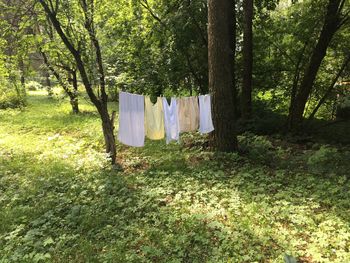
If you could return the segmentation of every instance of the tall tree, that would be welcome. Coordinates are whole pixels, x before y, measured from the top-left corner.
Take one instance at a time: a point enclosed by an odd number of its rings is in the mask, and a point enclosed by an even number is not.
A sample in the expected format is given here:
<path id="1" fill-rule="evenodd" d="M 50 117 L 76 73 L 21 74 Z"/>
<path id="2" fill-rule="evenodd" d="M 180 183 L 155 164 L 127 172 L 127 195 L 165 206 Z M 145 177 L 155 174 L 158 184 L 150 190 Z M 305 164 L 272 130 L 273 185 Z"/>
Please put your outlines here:
<path id="1" fill-rule="evenodd" d="M 234 96 L 235 83 L 233 71 L 234 63 L 234 49 L 233 45 L 234 29 L 234 23 L 235 1 L 229 0 L 208 0 L 208 55 L 209 77 L 209 89 L 212 96 L 212 107 L 213 121 L 215 129 L 213 132 L 212 141 L 213 146 L 219 151 L 230 152 L 237 149 L 237 139 L 235 131 Z"/>
<path id="2" fill-rule="evenodd" d="M 291 105 L 289 115 L 289 129 L 293 131 L 298 131 L 301 127 L 306 103 L 310 95 L 318 72 L 322 62 L 326 54 L 327 49 L 334 35 L 337 31 L 349 18 L 348 14 L 343 17 L 342 10 L 347 0 L 329 0 L 327 4 L 326 11 L 324 18 L 324 22 L 317 43 L 312 52 L 311 57 L 304 73 L 304 75 L 300 85 L 295 95 L 295 99 L 291 98 L 295 105 Z"/>
<path id="3" fill-rule="evenodd" d="M 253 7 L 253 0 L 243 0 L 243 10 L 244 14 L 243 19 L 243 48 L 242 52 L 243 58 L 243 74 L 242 83 L 241 104 L 242 118 L 247 119 L 251 118 L 252 110 L 252 81 L 253 59 Z"/>
<path id="4" fill-rule="evenodd" d="M 81 10 L 83 14 L 83 26 L 93 49 L 95 58 L 94 65 L 97 68 L 99 84 L 96 90 L 93 84 L 93 80 L 89 77 L 87 68 L 88 68 L 86 61 L 84 64 L 83 54 L 81 50 L 82 43 L 76 44 L 77 40 L 70 38 L 72 33 L 74 37 L 78 32 L 71 32 L 67 33 L 59 20 L 58 12 L 60 3 L 57 1 L 53 2 L 52 0 L 38 0 L 51 22 L 54 28 L 64 44 L 73 56 L 87 94 L 99 113 L 102 123 L 102 127 L 105 143 L 106 152 L 110 155 L 112 164 L 115 164 L 116 160 L 116 147 L 114 133 L 114 114 L 110 115 L 107 106 L 107 101 L 108 97 L 106 92 L 105 81 L 105 77 L 102 58 L 101 50 L 99 41 L 97 37 L 94 19 L 95 17 L 95 11 L 94 0 L 79 0 L 79 10 Z M 69 23 L 67 27 L 72 27 Z"/>

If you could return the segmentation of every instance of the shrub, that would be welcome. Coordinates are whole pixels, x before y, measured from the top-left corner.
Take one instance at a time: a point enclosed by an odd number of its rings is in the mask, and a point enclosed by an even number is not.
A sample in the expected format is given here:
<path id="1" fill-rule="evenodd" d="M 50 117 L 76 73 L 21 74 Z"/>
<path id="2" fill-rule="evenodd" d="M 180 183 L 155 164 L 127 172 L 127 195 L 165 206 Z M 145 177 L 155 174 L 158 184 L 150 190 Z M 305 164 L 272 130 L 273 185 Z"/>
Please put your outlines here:
<path id="1" fill-rule="evenodd" d="M 349 161 L 349 153 L 345 151 L 346 152 L 340 152 L 337 148 L 330 146 L 326 145 L 322 145 L 319 149 L 315 151 L 308 157 L 307 164 L 310 171 L 318 173 L 334 173 L 335 170 L 340 174 L 346 173 L 346 165 Z"/>
<path id="2" fill-rule="evenodd" d="M 250 159 L 254 160 L 255 161 L 266 163 L 270 163 L 274 158 L 275 153 L 274 152 L 272 143 L 263 136 L 254 135 L 254 134 L 247 132 L 238 137 L 239 143 L 242 151 L 246 153 Z"/>
<path id="3" fill-rule="evenodd" d="M 17 89 L 19 88 L 14 85 L 12 85 L 7 82 L 2 82 L 3 86 L 0 86 L 0 109 L 13 108 L 21 107 L 25 106 L 26 103 L 24 94 L 21 93 L 24 93 L 20 91 Z"/>
<path id="4" fill-rule="evenodd" d="M 29 81 L 29 82 L 25 84 L 25 86 L 26 90 L 33 91 L 35 91 L 43 88 L 41 84 L 35 81 Z"/>

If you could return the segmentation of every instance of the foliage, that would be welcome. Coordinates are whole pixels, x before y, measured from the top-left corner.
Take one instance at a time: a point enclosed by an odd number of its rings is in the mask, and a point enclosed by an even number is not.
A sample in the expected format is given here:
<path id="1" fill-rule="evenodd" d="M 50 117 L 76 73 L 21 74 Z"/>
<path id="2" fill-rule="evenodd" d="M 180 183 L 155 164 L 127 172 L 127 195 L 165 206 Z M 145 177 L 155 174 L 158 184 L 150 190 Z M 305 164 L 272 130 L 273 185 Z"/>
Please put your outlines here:
<path id="1" fill-rule="evenodd" d="M 1 87 L 0 88 L 0 109 L 15 108 L 19 107 L 20 108 L 26 105 L 26 103 L 25 99 L 23 95 L 19 95 L 17 91 L 18 88 L 11 85 L 5 82 L 3 82 Z"/>
<path id="2" fill-rule="evenodd" d="M 41 84 L 36 81 L 30 81 L 25 84 L 27 90 L 30 91 L 34 91 L 39 90 L 43 88 Z"/>
<path id="3" fill-rule="evenodd" d="M 350 153 L 347 151 L 340 151 L 336 148 L 328 145 L 322 145 L 319 149 L 313 152 L 308 159 L 307 163 L 310 170 L 315 171 L 321 173 L 330 173 L 336 175 L 344 174 L 348 173 L 347 167 L 346 163 L 350 161 Z"/>
<path id="4" fill-rule="evenodd" d="M 275 153 L 273 151 L 273 147 L 270 141 L 265 138 L 265 137 L 252 134 L 253 133 L 246 132 L 238 137 L 239 141 L 239 144 L 243 152 L 247 153 L 247 154 L 251 159 L 256 161 L 259 162 L 272 163 L 273 159 Z"/>
<path id="5" fill-rule="evenodd" d="M 310 154 L 320 156 L 317 146 L 306 151 L 299 145 L 292 145 L 281 139 L 244 134 L 240 141 L 247 143 L 247 150 L 258 149 L 252 156 L 209 152 L 203 143 L 208 139 L 197 134 L 182 135 L 182 145 L 172 144 L 166 146 L 165 141 L 146 141 L 145 148 L 134 148 L 118 145 L 118 157 L 124 171 L 113 170 L 107 163 L 103 152 L 103 139 L 101 135 L 99 119 L 92 106 L 85 103 L 81 104 L 83 115 L 69 115 L 70 107 L 68 100 L 62 103 L 47 99 L 45 91 L 37 91 L 29 95 L 29 104 L 26 111 L 12 110 L 0 110 L 0 262 L 7 262 L 283 262 L 285 255 L 291 255 L 300 262 L 350 262 L 350 234 L 349 219 L 350 183 L 344 176 L 326 176 L 316 171 L 307 171 Z M 263 150 L 274 160 L 274 170 L 263 158 Z M 329 159 L 329 145 L 324 158 Z M 110 107 L 117 110 L 117 105 L 113 102 Z M 256 162 L 255 157 L 262 158 L 263 162 Z M 343 164 L 349 169 L 349 160 Z M 339 169 L 331 163 L 334 172 Z M 337 152 L 345 150 L 338 147 Z"/>

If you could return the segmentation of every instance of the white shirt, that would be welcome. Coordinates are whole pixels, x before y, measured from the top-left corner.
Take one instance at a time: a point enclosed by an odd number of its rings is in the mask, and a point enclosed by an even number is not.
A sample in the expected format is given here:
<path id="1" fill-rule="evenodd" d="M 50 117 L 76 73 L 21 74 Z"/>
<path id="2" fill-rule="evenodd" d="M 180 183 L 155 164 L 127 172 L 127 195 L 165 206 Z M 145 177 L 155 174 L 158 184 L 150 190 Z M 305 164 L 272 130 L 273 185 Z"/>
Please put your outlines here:
<path id="1" fill-rule="evenodd" d="M 177 103 L 175 98 L 171 98 L 171 101 L 170 106 L 167 101 L 163 96 L 163 103 L 164 119 L 164 123 L 166 136 L 166 140 L 167 144 L 171 141 L 173 140 L 178 141 L 179 139 L 179 123 L 178 118 Z"/>
<path id="2" fill-rule="evenodd" d="M 198 97 L 199 99 L 199 105 L 200 119 L 199 130 L 201 134 L 209 133 L 214 130 L 213 121 L 212 123 L 211 103 L 211 99 L 210 95 L 202 95 Z"/>
<path id="3" fill-rule="evenodd" d="M 123 92 L 119 92 L 119 127 L 118 140 L 123 144 L 136 147 L 140 147 L 144 146 L 145 135 L 144 120 L 144 113 L 145 115 L 144 106 L 144 96 Z"/>

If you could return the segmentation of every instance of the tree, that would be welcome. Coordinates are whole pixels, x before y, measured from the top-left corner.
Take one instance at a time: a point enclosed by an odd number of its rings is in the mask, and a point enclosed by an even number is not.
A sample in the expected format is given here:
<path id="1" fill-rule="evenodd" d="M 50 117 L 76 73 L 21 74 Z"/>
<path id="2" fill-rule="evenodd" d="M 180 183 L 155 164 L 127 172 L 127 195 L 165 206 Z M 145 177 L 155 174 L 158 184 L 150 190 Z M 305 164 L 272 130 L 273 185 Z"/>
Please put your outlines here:
<path id="1" fill-rule="evenodd" d="M 326 8 L 326 12 L 323 25 L 316 45 L 313 50 L 300 85 L 298 89 L 295 93 L 295 98 L 292 98 L 292 103 L 289 114 L 289 129 L 293 131 L 297 131 L 301 129 L 305 106 L 311 92 L 318 72 L 322 62 L 326 54 L 327 49 L 334 35 L 337 31 L 349 18 L 348 14 L 342 17 L 342 10 L 347 0 L 329 0 Z"/>
<path id="2" fill-rule="evenodd" d="M 47 18 L 41 19 L 39 17 L 36 27 L 36 31 L 38 32 L 37 41 L 38 50 L 48 71 L 54 76 L 68 97 L 69 97 L 72 108 L 72 114 L 79 114 L 78 87 L 77 70 L 75 66 L 74 60 L 71 54 L 62 44 Z M 48 86 L 49 96 L 52 91 Z M 48 81 L 50 79 L 47 77 Z"/>
<path id="3" fill-rule="evenodd" d="M 234 28 L 235 21 L 234 20 L 235 5 L 234 1 L 228 0 L 209 0 L 208 5 L 208 54 L 209 76 L 209 89 L 212 95 L 212 105 L 213 121 L 215 129 L 213 132 L 212 139 L 213 146 L 219 151 L 230 152 L 237 149 L 237 139 L 235 131 L 234 96 L 235 83 L 233 71 L 234 69 L 234 54 L 233 39 L 235 35 Z"/>
<path id="4" fill-rule="evenodd" d="M 94 0 L 80 0 L 77 6 L 69 6 L 69 3 L 65 3 L 67 8 L 76 8 L 84 15 L 80 18 L 83 22 L 82 28 L 86 33 L 94 52 L 94 67 L 97 67 L 99 84 L 96 89 L 93 85 L 93 81 L 88 75 L 88 64 L 83 56 L 82 45 L 88 42 L 83 43 L 83 39 L 76 40 L 78 39 L 69 38 L 73 35 L 74 37 L 79 33 L 67 31 L 71 28 L 70 22 L 64 29 L 64 24 L 59 20 L 63 14 L 58 14 L 60 2 L 58 1 L 53 2 L 52 0 L 38 0 L 51 22 L 54 28 L 64 44 L 74 58 L 78 70 L 87 94 L 99 113 L 102 123 L 102 127 L 105 143 L 106 152 L 110 155 L 112 164 L 115 164 L 116 160 L 116 147 L 114 133 L 114 113 L 111 118 L 107 107 L 108 96 L 106 92 L 105 77 L 102 58 L 101 50 L 99 41 L 97 37 L 95 24 L 94 20 L 95 16 L 95 9 Z M 80 21 L 76 17 L 76 21 Z M 97 88 L 97 95 L 95 91 Z"/>
<path id="5" fill-rule="evenodd" d="M 242 52 L 243 58 L 243 71 L 242 82 L 241 105 L 241 109 L 242 115 L 241 113 L 243 119 L 250 119 L 252 114 L 252 82 L 253 60 L 253 8 L 254 8 L 253 4 L 253 0 L 243 0 L 243 10 L 244 14 L 243 31 L 243 48 Z"/>
<path id="6" fill-rule="evenodd" d="M 49 59 L 46 53 L 42 50 L 39 50 L 46 66 L 49 70 L 55 77 L 58 82 L 68 96 L 70 100 L 70 102 L 72 109 L 72 113 L 77 115 L 80 111 L 79 112 L 78 93 L 78 88 L 77 71 L 74 67 L 63 63 L 54 65 L 53 64 L 49 62 Z M 61 70 L 57 69 L 60 68 Z"/>
<path id="7" fill-rule="evenodd" d="M 24 98 L 25 94 L 25 84 L 29 71 L 29 61 L 28 56 L 32 50 L 33 44 L 33 38 L 31 32 L 28 11 L 32 9 L 32 3 L 24 2 L 20 0 L 0 0 L 0 36 L 6 43 L 1 48 L 6 57 L 4 58 L 7 70 L 8 86 L 13 87 L 16 91 L 18 98 Z"/>

